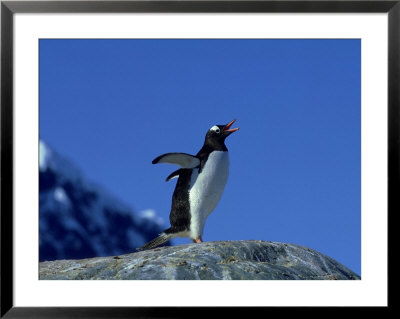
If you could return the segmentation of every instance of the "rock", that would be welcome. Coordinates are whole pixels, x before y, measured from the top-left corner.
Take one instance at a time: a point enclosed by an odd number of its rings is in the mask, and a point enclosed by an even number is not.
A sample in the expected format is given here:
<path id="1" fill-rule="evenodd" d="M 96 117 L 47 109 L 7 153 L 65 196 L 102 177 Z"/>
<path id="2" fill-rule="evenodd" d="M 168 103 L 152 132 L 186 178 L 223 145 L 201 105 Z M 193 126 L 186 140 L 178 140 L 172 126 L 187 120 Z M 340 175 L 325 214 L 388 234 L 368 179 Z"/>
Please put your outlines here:
<path id="1" fill-rule="evenodd" d="M 74 163 L 58 153 L 41 140 L 39 146 L 39 212 L 39 261 L 65 259 L 78 259 L 129 253 L 154 238 L 167 227 L 154 211 L 148 210 L 139 214 L 133 210 L 121 200 L 103 187 L 89 180 Z"/>
<path id="2" fill-rule="evenodd" d="M 40 279 L 51 280 L 87 280 L 91 279 L 104 280 L 160 280 L 164 279 L 181 280 L 310 280 L 360 280 L 359 276 L 331 258 L 307 247 L 284 243 L 248 240 L 250 241 L 233 241 L 207 242 L 200 244 L 191 244 L 158 248 L 114 257 L 102 257 L 78 260 L 66 260 L 48 261 L 39 263 L 40 273 Z"/>

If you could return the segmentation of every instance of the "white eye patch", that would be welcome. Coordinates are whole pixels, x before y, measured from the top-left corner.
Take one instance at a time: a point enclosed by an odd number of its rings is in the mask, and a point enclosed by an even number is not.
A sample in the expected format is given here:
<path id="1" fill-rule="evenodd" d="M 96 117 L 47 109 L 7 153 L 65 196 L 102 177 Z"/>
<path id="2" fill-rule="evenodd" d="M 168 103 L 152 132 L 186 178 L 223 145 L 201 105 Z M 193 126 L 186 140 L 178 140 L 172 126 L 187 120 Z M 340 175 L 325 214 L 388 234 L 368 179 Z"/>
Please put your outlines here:
<path id="1" fill-rule="evenodd" d="M 211 127 L 210 131 L 215 131 L 213 132 L 219 133 L 220 132 L 220 128 L 219 127 L 215 125 L 216 126 Z"/>

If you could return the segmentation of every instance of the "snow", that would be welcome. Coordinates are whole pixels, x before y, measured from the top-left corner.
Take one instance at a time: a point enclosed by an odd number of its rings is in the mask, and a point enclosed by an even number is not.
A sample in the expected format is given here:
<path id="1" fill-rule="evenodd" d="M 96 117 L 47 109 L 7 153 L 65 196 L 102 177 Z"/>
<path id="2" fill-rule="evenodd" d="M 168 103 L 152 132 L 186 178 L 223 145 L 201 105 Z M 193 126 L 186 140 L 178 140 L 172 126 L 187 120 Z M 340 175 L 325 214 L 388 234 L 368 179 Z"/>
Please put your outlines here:
<path id="1" fill-rule="evenodd" d="M 50 169 L 54 171 L 58 171 L 61 175 L 68 179 L 72 181 L 76 181 L 81 179 L 82 175 L 80 171 L 76 168 L 75 164 L 61 156 L 53 150 L 49 146 L 48 144 L 41 140 L 39 142 L 39 168 L 41 172 L 45 172 L 46 170 Z"/>
<path id="2" fill-rule="evenodd" d="M 137 247 L 141 246 L 148 240 L 149 236 L 161 232 L 165 227 L 163 219 L 157 215 L 153 209 L 147 209 L 138 214 L 128 205 L 116 195 L 112 194 L 105 188 L 87 179 L 80 171 L 75 164 L 59 154 L 43 141 L 39 141 L 39 159 L 40 177 L 45 178 L 39 182 L 45 183 L 39 195 L 40 205 L 40 216 L 39 220 L 40 226 L 40 246 L 45 248 L 39 252 L 41 260 L 68 259 L 90 257 L 93 252 L 97 256 L 102 256 L 132 252 Z M 120 225 L 116 228 L 118 221 L 125 220 L 127 225 Z"/>
<path id="3" fill-rule="evenodd" d="M 160 226 L 164 225 L 164 221 L 162 217 L 158 216 L 155 211 L 156 210 L 151 209 L 147 209 L 140 212 L 140 217 L 144 218 L 145 219 L 151 220 Z"/>
<path id="4" fill-rule="evenodd" d="M 69 199 L 67 195 L 62 187 L 56 187 L 54 191 L 54 198 L 55 200 L 67 205 L 69 205 Z"/>
<path id="5" fill-rule="evenodd" d="M 39 143 L 39 167 L 40 171 L 46 171 L 48 165 L 49 159 L 51 156 L 51 151 L 44 142 L 40 140 Z"/>

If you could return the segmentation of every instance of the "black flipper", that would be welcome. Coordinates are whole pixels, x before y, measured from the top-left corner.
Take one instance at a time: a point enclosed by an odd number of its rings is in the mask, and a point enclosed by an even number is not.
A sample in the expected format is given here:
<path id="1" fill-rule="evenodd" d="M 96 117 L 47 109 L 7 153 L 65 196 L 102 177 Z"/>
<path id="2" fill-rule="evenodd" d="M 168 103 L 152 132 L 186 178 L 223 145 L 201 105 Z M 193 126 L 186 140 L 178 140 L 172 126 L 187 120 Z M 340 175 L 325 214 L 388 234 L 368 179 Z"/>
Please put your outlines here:
<path id="1" fill-rule="evenodd" d="M 181 171 L 181 169 L 179 169 L 173 172 L 166 178 L 166 182 L 174 178 L 179 177 L 179 175 Z"/>
<path id="2" fill-rule="evenodd" d="M 174 164 L 179 166 L 182 168 L 192 168 L 196 167 L 200 165 L 200 160 L 198 157 L 185 153 L 166 153 L 155 158 L 152 162 L 154 164 L 161 163 L 165 163 Z"/>

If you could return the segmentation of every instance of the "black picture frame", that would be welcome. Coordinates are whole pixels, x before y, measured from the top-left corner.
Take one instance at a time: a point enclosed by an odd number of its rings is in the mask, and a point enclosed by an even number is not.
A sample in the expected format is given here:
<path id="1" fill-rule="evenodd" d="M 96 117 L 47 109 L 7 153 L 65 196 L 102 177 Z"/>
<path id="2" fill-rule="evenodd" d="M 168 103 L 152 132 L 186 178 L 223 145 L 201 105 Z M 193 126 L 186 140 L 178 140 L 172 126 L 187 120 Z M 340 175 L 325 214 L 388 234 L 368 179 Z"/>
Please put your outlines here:
<path id="1" fill-rule="evenodd" d="M 245 12 L 249 13 L 260 12 L 280 13 L 284 12 L 327 13 L 388 13 L 388 19 L 388 209 L 388 215 L 398 213 L 398 189 L 400 189 L 399 155 L 400 131 L 399 127 L 400 103 L 400 1 L 362 0 L 349 1 L 343 0 L 326 1 L 322 0 L 292 1 L 271 0 L 267 1 L 198 1 L 102 1 L 1 1 L 1 193 L 1 318 L 132 318 L 157 317 L 170 318 L 187 317 L 190 310 L 183 307 L 160 308 L 128 307 L 41 307 L 26 308 L 14 306 L 13 297 L 13 152 L 13 21 L 15 13 L 109 13 L 132 12 L 171 12 L 178 13 L 201 12 Z M 209 308 L 196 309 L 196 314 L 211 313 Z M 230 310 L 218 308 L 225 316 L 229 315 Z M 271 311 L 268 309 L 255 307 L 255 311 Z M 391 302 L 388 298 L 388 307 L 381 307 L 389 310 Z M 390 252 L 390 235 L 388 236 L 388 246 Z M 238 311 L 231 308 L 233 315 Z"/>

